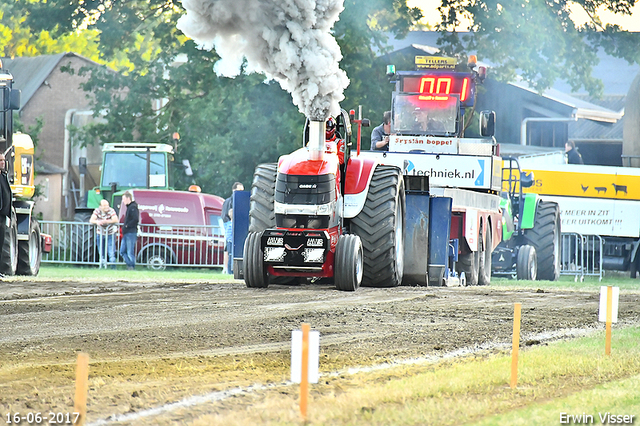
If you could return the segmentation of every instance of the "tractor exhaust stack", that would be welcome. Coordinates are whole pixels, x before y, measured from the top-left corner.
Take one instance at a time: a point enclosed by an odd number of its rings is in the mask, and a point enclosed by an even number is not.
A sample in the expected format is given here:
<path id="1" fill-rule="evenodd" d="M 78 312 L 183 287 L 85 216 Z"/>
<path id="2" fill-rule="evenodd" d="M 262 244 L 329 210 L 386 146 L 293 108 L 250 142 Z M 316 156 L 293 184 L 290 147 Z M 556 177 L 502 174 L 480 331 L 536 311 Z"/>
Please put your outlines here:
<path id="1" fill-rule="evenodd" d="M 310 121 L 309 124 L 309 143 L 308 141 L 309 159 L 312 161 L 322 161 L 323 159 L 325 148 L 326 130 L 326 126 L 325 121 Z"/>

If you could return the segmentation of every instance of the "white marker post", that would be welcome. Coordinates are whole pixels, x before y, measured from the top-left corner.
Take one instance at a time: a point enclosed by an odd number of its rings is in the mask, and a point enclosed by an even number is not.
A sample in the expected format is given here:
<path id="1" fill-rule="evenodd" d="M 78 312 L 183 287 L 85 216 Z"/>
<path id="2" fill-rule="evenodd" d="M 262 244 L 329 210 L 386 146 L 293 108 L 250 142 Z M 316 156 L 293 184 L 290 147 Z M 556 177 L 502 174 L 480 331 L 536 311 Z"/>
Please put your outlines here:
<path id="1" fill-rule="evenodd" d="M 606 322 L 606 331 L 605 354 L 610 356 L 611 352 L 611 328 L 612 322 L 617 322 L 618 318 L 619 287 L 606 286 L 601 286 L 599 309 L 599 322 Z"/>
<path id="2" fill-rule="evenodd" d="M 291 381 L 294 383 L 300 383 L 300 410 L 303 420 L 307 421 L 308 383 L 318 383 L 319 377 L 319 331 L 310 331 L 310 324 L 302 323 L 302 330 L 292 330 L 292 337 L 291 362 Z"/>

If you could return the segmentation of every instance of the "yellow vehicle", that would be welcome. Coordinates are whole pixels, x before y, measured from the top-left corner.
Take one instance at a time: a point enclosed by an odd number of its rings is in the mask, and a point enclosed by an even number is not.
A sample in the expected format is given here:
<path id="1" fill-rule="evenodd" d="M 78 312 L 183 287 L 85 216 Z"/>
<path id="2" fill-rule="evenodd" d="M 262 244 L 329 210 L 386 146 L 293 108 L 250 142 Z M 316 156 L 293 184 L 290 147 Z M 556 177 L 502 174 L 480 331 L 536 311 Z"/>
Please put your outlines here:
<path id="1" fill-rule="evenodd" d="M 3 69 L 0 61 L 0 150 L 5 154 L 8 179 L 14 196 L 10 224 L 6 228 L 4 243 L 0 260 L 0 273 L 7 275 L 38 275 L 43 249 L 51 247 L 51 237 L 45 234 L 41 234 L 39 224 L 33 214 L 35 187 L 34 182 L 34 145 L 30 136 L 22 133 L 13 133 L 13 111 L 20 108 L 20 91 L 13 88 L 13 77 L 8 71 Z"/>
<path id="2" fill-rule="evenodd" d="M 640 267 L 640 168 L 569 164 L 553 164 L 549 162 L 538 162 L 534 160 L 530 162 L 522 161 L 522 169 L 535 175 L 533 186 L 524 189 L 525 192 L 538 194 L 541 199 L 558 203 L 560 210 L 562 233 L 577 233 L 583 235 L 597 235 L 603 237 L 604 242 L 602 255 L 603 269 L 610 270 L 629 271 L 631 277 L 635 278 Z"/>

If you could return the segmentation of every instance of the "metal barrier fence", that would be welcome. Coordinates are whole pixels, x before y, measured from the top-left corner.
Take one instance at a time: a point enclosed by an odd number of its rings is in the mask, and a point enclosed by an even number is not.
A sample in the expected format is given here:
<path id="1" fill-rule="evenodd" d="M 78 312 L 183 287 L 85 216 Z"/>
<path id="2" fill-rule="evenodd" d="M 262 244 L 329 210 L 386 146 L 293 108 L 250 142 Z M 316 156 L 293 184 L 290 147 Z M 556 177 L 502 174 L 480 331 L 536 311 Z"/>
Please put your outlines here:
<path id="1" fill-rule="evenodd" d="M 154 225 L 140 225 L 136 245 L 136 265 L 143 265 L 153 269 L 164 270 L 167 266 L 182 267 L 222 267 L 224 260 L 224 231 L 216 226 Z M 107 255 L 104 263 L 100 261 L 100 252 L 109 255 L 107 250 L 98 251 L 96 226 L 88 223 L 78 222 L 41 221 L 41 230 L 54 238 L 51 252 L 43 254 L 42 262 L 56 264 L 91 265 L 103 267 L 125 265 L 119 254 L 121 243 L 121 228 L 115 235 L 115 264 L 110 262 Z M 105 244 L 109 241 L 103 238 Z"/>
<path id="2" fill-rule="evenodd" d="M 595 235 L 583 235 L 576 233 L 563 233 L 562 238 L 561 275 L 574 275 L 575 281 L 584 281 L 584 276 L 597 276 L 600 282 L 604 276 L 602 259 L 603 247 L 603 240 L 601 236 Z"/>

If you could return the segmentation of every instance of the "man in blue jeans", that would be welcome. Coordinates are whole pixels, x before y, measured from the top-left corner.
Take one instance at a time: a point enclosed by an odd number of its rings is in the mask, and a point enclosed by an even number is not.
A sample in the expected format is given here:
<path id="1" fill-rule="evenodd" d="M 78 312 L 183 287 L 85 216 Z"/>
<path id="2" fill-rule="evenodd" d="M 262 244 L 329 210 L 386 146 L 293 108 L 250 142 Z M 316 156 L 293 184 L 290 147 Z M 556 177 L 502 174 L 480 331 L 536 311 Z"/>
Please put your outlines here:
<path id="1" fill-rule="evenodd" d="M 101 199 L 99 207 L 94 210 L 90 219 L 90 223 L 96 225 L 97 241 L 100 260 L 100 268 L 107 268 L 107 258 L 112 269 L 116 269 L 115 262 L 115 235 L 119 229 L 117 225 L 118 219 L 117 214 L 106 199 Z"/>
<path id="2" fill-rule="evenodd" d="M 135 270 L 135 259 L 136 257 L 135 248 L 137 237 L 137 229 L 139 221 L 139 211 L 137 203 L 133 199 L 131 192 L 127 191 L 123 195 L 122 199 L 126 206 L 126 211 L 122 228 L 123 236 L 120 253 L 127 266 L 128 270 Z"/>

